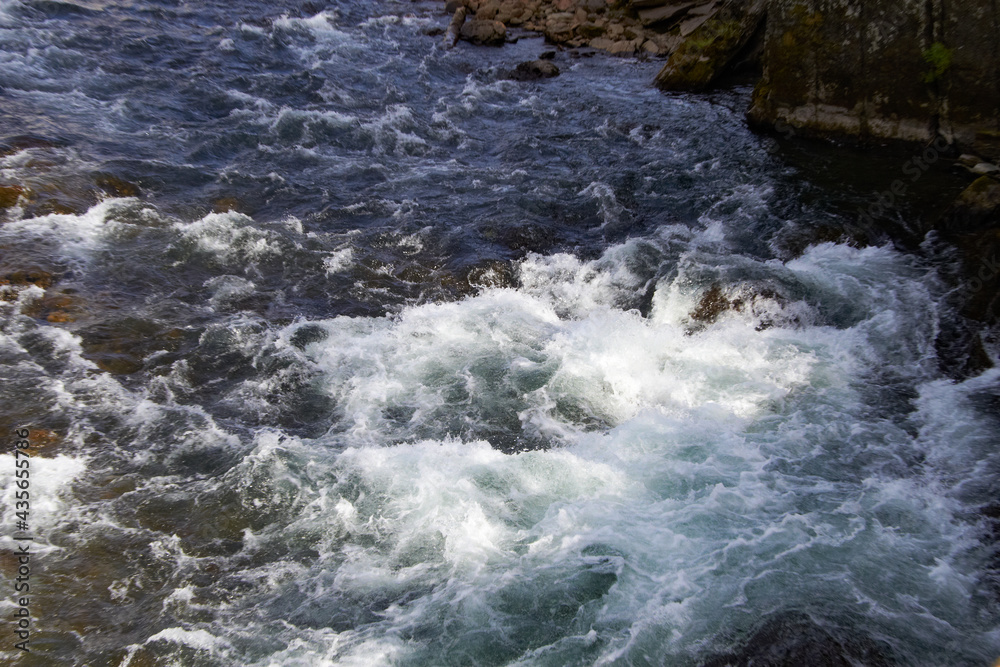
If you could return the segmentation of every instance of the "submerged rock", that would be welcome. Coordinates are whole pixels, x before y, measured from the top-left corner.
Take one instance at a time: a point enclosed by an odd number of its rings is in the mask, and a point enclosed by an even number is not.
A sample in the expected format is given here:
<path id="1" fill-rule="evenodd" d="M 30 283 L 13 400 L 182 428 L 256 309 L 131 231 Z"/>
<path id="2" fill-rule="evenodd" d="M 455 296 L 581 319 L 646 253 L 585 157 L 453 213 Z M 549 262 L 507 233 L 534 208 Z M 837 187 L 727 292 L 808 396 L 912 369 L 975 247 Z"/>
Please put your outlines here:
<path id="1" fill-rule="evenodd" d="M 21 313 L 30 317 L 58 324 L 73 322 L 84 312 L 75 294 L 75 290 L 67 289 L 57 292 L 53 290 L 58 278 L 51 273 L 40 269 L 10 271 L 0 277 L 0 300 L 11 302 L 17 301 L 22 291 L 31 287 L 38 287 L 45 292 L 38 298 L 28 300 L 21 306 Z"/>
<path id="2" fill-rule="evenodd" d="M 0 209 L 10 208 L 16 205 L 21 197 L 24 193 L 24 189 L 19 186 L 13 185 L 11 186 L 0 186 Z"/>
<path id="3" fill-rule="evenodd" d="M 706 290 L 695 307 L 689 314 L 690 321 L 689 334 L 717 321 L 725 312 L 732 311 L 750 316 L 756 323 L 755 330 L 762 331 L 768 329 L 780 323 L 786 326 L 802 324 L 799 318 L 794 312 L 784 312 L 788 299 L 769 287 L 745 283 L 731 286 L 725 289 L 717 283 Z"/>
<path id="4" fill-rule="evenodd" d="M 167 365 L 177 358 L 176 354 L 185 344 L 190 333 L 176 328 L 168 328 L 156 322 L 134 318 L 126 318 L 116 322 L 102 322 L 81 331 L 80 335 L 85 358 L 96 364 L 100 369 L 112 374 L 127 375 L 147 369 L 147 357 L 158 352 L 154 365 Z"/>
<path id="5" fill-rule="evenodd" d="M 11 136 L 0 140 L 0 157 L 11 155 L 23 150 L 34 149 L 59 148 L 67 145 L 63 141 L 32 134 Z"/>
<path id="6" fill-rule="evenodd" d="M 750 667 L 760 665 L 779 666 L 808 665 L 812 667 L 848 667 L 861 664 L 871 667 L 888 667 L 895 662 L 889 658 L 890 648 L 867 636 L 857 628 L 845 629 L 822 623 L 803 613 L 794 612 L 777 615 L 769 619 L 739 648 L 729 654 L 714 656 L 701 663 L 705 667 Z"/>
<path id="7" fill-rule="evenodd" d="M 713 284 L 704 294 L 696 307 L 690 314 L 690 318 L 695 321 L 705 323 L 710 323 L 715 321 L 719 316 L 723 312 L 730 308 L 730 302 L 718 284 Z"/>
<path id="8" fill-rule="evenodd" d="M 506 78 L 518 81 L 530 81 L 558 76 L 560 72 L 559 68 L 550 60 L 539 60 L 524 62 L 518 64 L 515 69 L 509 72 Z"/>
<path id="9" fill-rule="evenodd" d="M 134 197 L 139 196 L 140 191 L 138 186 L 112 174 L 98 173 L 94 178 L 96 186 L 106 194 L 115 197 Z"/>
<path id="10" fill-rule="evenodd" d="M 53 274 L 43 270 L 37 269 L 28 269 L 11 271 L 0 275 L 0 286 L 10 286 L 14 288 L 22 288 L 34 285 L 43 289 L 48 289 L 55 281 Z"/>

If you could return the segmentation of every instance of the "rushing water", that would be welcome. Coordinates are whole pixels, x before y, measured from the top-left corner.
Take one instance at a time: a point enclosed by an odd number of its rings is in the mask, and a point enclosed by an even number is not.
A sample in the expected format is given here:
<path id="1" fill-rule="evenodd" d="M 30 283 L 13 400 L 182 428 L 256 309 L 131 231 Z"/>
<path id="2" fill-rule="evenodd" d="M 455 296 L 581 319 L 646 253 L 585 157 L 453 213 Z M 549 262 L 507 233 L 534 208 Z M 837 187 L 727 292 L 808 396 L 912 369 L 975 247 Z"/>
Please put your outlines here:
<path id="1" fill-rule="evenodd" d="M 1 425 L 35 429 L 37 458 L 32 459 L 32 654 L 12 649 L 14 461 L 2 454 L 4 657 L 13 665 L 645 665 L 752 664 L 987 665 L 1000 656 L 998 597 L 989 513 L 998 491 L 997 371 L 957 381 L 943 371 L 934 340 L 952 318 L 945 264 L 927 254 L 817 241 L 850 223 L 849 210 L 867 196 L 812 182 L 744 124 L 748 88 L 706 96 L 666 96 L 649 86 L 659 63 L 558 53 L 559 78 L 538 82 L 510 82 L 504 72 L 546 48 L 531 36 L 499 49 L 444 48 L 424 31 L 447 22 L 438 3 L 0 0 L 0 182 L 25 191 L 0 228 L 0 269 L 48 272 L 54 283 L 9 285 L 0 304 Z"/>

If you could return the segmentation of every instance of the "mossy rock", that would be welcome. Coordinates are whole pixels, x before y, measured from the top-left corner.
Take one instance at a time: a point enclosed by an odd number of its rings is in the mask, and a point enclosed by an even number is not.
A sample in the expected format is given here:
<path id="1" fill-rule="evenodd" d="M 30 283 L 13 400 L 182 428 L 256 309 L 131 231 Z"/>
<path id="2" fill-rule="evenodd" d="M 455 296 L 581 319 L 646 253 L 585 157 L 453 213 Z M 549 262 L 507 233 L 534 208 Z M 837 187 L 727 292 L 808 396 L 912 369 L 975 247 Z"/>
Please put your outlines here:
<path id="1" fill-rule="evenodd" d="M 656 79 L 657 85 L 672 90 L 696 90 L 705 88 L 721 73 L 744 41 L 739 22 L 712 20 L 707 22 L 677 49 Z"/>
<path id="2" fill-rule="evenodd" d="M 982 176 L 972 183 L 960 195 L 935 226 L 938 230 L 946 235 L 962 234 L 1000 227 L 1000 182 L 989 176 Z"/>
<path id="3" fill-rule="evenodd" d="M 726 72 L 731 64 L 764 24 L 764 6 L 762 2 L 743 3 L 731 2 L 687 37 L 674 52 L 667 63 L 656 77 L 656 84 L 663 89 L 692 91 L 705 89 Z"/>

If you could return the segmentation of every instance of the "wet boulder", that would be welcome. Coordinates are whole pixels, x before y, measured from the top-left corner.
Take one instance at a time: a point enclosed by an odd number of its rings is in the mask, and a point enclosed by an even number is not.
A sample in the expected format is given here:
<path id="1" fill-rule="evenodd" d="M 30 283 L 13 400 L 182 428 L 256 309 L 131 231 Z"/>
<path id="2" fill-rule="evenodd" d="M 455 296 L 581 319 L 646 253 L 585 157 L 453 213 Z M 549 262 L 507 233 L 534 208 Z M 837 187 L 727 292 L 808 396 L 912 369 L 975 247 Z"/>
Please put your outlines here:
<path id="1" fill-rule="evenodd" d="M 531 81 L 558 76 L 560 72 L 559 68 L 550 60 L 539 59 L 534 61 L 524 62 L 518 64 L 515 69 L 509 72 L 506 78 L 517 81 Z"/>
<path id="2" fill-rule="evenodd" d="M 995 324 L 1000 322 L 1000 181 L 988 176 L 982 176 L 966 188 L 936 224 L 935 228 L 959 249 L 962 260 L 961 282 L 963 299 L 960 309 L 962 315 L 974 321 Z"/>
<path id="3" fill-rule="evenodd" d="M 467 7 L 461 6 L 456 9 L 446 31 L 446 35 L 444 41 L 447 48 L 452 48 L 457 42 L 460 37 L 467 17 L 468 11 Z"/>
<path id="4" fill-rule="evenodd" d="M 17 204 L 20 198 L 24 193 L 24 189 L 19 186 L 13 185 L 11 186 L 0 186 L 0 210 L 13 207 Z"/>
<path id="5" fill-rule="evenodd" d="M 500 4 L 495 19 L 500 21 L 507 25 L 519 26 L 531 18 L 538 9 L 540 3 L 535 0 L 508 0 Z"/>
<path id="6" fill-rule="evenodd" d="M 460 36 L 463 40 L 479 45 L 501 46 L 506 40 L 506 27 L 502 22 L 494 20 L 488 20 L 474 19 L 467 22 L 461 27 Z"/>
<path id="7" fill-rule="evenodd" d="M 664 90 L 700 90 L 706 88 L 728 71 L 731 65 L 764 27 L 765 3 L 761 0 L 746 3 L 730 0 L 723 3 L 707 3 L 687 10 L 685 17 L 679 24 L 679 34 L 683 40 L 656 78 L 656 84 Z"/>
<path id="8" fill-rule="evenodd" d="M 944 215 L 937 226 L 938 230 L 946 234 L 961 234 L 979 231 L 990 228 L 1000 228 L 1000 181 L 988 176 L 981 176 L 964 190 Z"/>
<path id="9" fill-rule="evenodd" d="M 575 15 L 570 12 L 557 12 L 549 15 L 543 31 L 547 39 L 554 43 L 563 43 L 572 40 L 576 35 L 575 31 L 577 26 Z"/>

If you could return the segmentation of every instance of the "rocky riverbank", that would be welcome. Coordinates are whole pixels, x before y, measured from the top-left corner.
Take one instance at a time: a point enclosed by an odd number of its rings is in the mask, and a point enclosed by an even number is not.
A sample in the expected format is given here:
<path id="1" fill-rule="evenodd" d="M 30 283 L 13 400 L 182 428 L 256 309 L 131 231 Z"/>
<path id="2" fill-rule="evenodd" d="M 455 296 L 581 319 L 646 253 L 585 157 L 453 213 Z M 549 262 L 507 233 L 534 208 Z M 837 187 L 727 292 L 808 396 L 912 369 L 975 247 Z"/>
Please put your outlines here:
<path id="1" fill-rule="evenodd" d="M 457 36 L 472 43 L 498 45 L 506 41 L 508 28 L 516 28 L 543 33 L 549 42 L 571 48 L 588 47 L 619 55 L 645 54 L 666 58 L 679 54 L 676 75 L 664 78 L 664 84 L 684 88 L 704 86 L 710 78 L 702 68 L 689 79 L 682 76 L 685 72 L 696 68 L 690 65 L 696 52 L 715 69 L 719 60 L 730 61 L 755 35 L 763 18 L 763 2 L 727 2 L 720 0 L 704 0 L 693 2 L 676 2 L 669 0 L 630 0 L 626 1 L 590 0 L 451 0 L 446 6 L 460 26 Z M 729 58 L 720 57 L 723 50 Z"/>
<path id="2" fill-rule="evenodd" d="M 1000 21 L 995 5 L 976 0 L 944 6 L 939 3 L 863 3 L 850 0 L 712 0 L 692 2 L 662 0 L 451 0 L 445 8 L 453 13 L 452 38 L 499 46 L 508 38 L 508 27 L 542 32 L 550 43 L 570 48 L 588 47 L 620 55 L 649 55 L 667 60 L 654 82 L 665 90 L 698 90 L 708 88 L 729 72 L 759 70 L 760 76 L 747 117 L 760 129 L 776 129 L 788 137 L 850 138 L 865 143 L 893 140 L 914 142 L 935 159 L 962 157 L 972 173 L 969 188 L 939 220 L 925 220 L 926 229 L 959 248 L 962 256 L 962 315 L 994 329 L 1000 324 L 1000 269 L 996 262 L 1000 247 L 1000 181 L 992 164 L 1000 159 L 1000 47 L 995 39 Z M 980 345 L 973 341 L 971 346 L 969 373 L 990 364 Z M 922 173 L 918 160 L 910 166 L 918 179 Z"/>
<path id="3" fill-rule="evenodd" d="M 509 27 L 542 32 L 550 43 L 574 48 L 588 47 L 622 55 L 646 54 L 668 59 L 655 82 L 664 89 L 687 90 L 705 88 L 727 72 L 749 66 L 760 67 L 762 75 L 748 116 L 758 125 L 787 127 L 812 136 L 847 136 L 865 140 L 931 141 L 940 135 L 960 149 L 1000 161 L 1000 45 L 995 38 L 1000 28 L 1000 12 L 994 4 L 979 0 L 950 3 L 862 3 L 857 0 L 450 0 L 446 6 L 457 24 L 454 37 L 481 44 L 503 44 Z"/>

